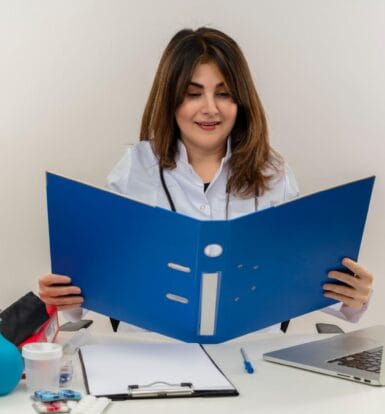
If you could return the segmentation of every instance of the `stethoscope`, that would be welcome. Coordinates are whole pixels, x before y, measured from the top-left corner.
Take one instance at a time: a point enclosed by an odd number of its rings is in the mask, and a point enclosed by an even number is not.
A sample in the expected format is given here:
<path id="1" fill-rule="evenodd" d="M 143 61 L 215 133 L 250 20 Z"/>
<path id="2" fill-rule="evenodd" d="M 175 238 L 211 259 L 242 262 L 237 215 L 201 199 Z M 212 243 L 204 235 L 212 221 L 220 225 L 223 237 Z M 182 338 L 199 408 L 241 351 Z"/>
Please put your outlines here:
<path id="1" fill-rule="evenodd" d="M 170 208 L 173 212 L 176 212 L 175 204 L 174 203 L 170 193 L 167 185 L 165 181 L 163 168 L 159 165 L 159 173 L 162 186 L 167 198 Z M 229 209 L 230 195 L 228 191 L 226 191 L 226 195 L 225 214 L 226 221 L 229 217 Z M 256 197 L 254 198 L 255 206 L 255 211 L 257 211 L 258 205 L 258 198 Z"/>

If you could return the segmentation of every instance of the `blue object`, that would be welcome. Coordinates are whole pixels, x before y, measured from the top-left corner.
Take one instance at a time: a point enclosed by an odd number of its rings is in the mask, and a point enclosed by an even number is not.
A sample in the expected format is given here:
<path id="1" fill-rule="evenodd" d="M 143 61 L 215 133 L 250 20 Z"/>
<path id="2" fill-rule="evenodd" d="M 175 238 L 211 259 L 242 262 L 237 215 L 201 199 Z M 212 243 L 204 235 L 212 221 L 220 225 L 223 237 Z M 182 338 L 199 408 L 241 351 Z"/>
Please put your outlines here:
<path id="1" fill-rule="evenodd" d="M 18 349 L 14 344 L 9 341 L 0 333 L 0 397 L 9 393 L 16 387 L 20 380 L 22 375 L 23 369 L 23 360 Z M 1 319 L 0 322 L 1 325 Z"/>
<path id="2" fill-rule="evenodd" d="M 81 394 L 78 392 L 73 390 L 67 389 L 62 389 L 64 390 L 60 390 L 59 393 L 65 400 L 80 400 L 81 398 Z"/>
<path id="3" fill-rule="evenodd" d="M 57 392 L 53 392 L 46 390 L 38 390 L 34 392 L 33 397 L 35 400 L 43 402 L 51 402 L 63 400 L 80 400 L 82 395 L 78 392 L 73 390 L 67 389 L 62 389 L 64 390 L 60 390 Z"/>
<path id="4" fill-rule="evenodd" d="M 62 372 L 60 374 L 59 380 L 60 386 L 61 386 L 69 382 L 72 378 L 72 374 L 70 373 L 64 372 L 66 373 Z"/>
<path id="5" fill-rule="evenodd" d="M 72 380 L 73 374 L 73 370 L 72 361 L 68 360 L 70 361 L 65 362 L 67 363 L 61 367 L 59 378 L 59 383 L 61 387 L 66 385 L 67 384 Z M 65 391 L 72 391 L 70 390 L 62 390 Z"/>
<path id="6" fill-rule="evenodd" d="M 345 257 L 357 259 L 375 177 L 368 178 L 320 192 L 238 218 L 225 221 L 202 221 L 160 208 L 146 205 L 111 192 L 48 173 L 47 178 L 47 192 L 52 272 L 71 276 L 73 284 L 79 286 L 85 299 L 83 307 L 138 326 L 189 342 L 206 343 L 218 343 L 330 305 L 336 302 L 323 296 L 323 284 L 328 281 L 327 273 L 332 269 L 343 270 L 341 260 Z"/>
<path id="7" fill-rule="evenodd" d="M 59 393 L 43 390 L 38 390 L 34 392 L 33 397 L 36 400 L 43 402 L 49 402 L 58 401 L 62 399 Z"/>
<path id="8" fill-rule="evenodd" d="M 249 360 L 245 351 L 242 347 L 240 350 L 243 359 L 244 365 L 245 370 L 250 374 L 254 373 L 254 369 L 250 361 Z"/>

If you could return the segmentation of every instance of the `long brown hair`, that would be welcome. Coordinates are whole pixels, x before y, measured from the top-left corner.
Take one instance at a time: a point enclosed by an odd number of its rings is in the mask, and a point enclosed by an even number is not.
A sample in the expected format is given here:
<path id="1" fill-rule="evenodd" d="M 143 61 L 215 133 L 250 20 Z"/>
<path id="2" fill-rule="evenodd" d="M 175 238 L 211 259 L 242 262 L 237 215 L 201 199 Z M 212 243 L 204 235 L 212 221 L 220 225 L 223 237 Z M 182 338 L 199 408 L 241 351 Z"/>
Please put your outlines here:
<path id="1" fill-rule="evenodd" d="M 175 119 L 175 112 L 183 100 L 195 69 L 199 63 L 214 62 L 222 73 L 230 93 L 238 108 L 236 120 L 231 135 L 231 145 L 230 174 L 226 191 L 245 197 L 261 195 L 268 189 L 270 179 L 278 173 L 282 164 L 282 159 L 270 146 L 266 118 L 261 102 L 256 91 L 248 65 L 242 52 L 234 40 L 219 30 L 203 27 L 196 30 L 184 29 L 175 34 L 164 51 L 159 64 L 142 119 L 140 135 L 140 140 L 151 140 L 161 167 L 171 169 L 176 167 L 175 158 L 180 131 Z"/>

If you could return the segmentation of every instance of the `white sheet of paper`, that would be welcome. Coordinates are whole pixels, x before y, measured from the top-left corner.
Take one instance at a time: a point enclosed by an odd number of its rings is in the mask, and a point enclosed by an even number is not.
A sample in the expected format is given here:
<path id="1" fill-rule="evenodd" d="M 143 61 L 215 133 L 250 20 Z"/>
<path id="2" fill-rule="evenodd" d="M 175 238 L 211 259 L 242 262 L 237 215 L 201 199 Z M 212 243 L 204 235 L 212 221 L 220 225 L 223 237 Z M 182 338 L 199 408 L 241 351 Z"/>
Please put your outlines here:
<path id="1" fill-rule="evenodd" d="M 90 393 L 94 395 L 103 395 L 126 394 L 129 385 L 135 385 L 142 386 L 158 381 L 174 384 L 185 382 L 192 383 L 194 390 L 235 390 L 232 385 L 218 368 L 214 364 L 201 347 L 197 344 L 179 343 L 175 344 L 165 343 L 134 343 L 121 345 L 104 345 L 98 344 L 81 346 L 81 352 L 85 369 Z"/>

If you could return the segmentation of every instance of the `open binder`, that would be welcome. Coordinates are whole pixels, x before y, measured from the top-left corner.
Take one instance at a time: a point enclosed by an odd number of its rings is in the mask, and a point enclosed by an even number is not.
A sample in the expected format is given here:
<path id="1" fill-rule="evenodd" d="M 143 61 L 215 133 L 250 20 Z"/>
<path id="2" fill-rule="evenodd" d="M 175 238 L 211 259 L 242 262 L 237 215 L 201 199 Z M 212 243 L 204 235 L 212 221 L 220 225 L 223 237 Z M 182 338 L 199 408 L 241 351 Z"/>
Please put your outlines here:
<path id="1" fill-rule="evenodd" d="M 114 400 L 145 398 L 180 397 L 196 397 L 237 396 L 238 392 L 201 346 L 197 344 L 175 343 L 131 343 L 122 345 L 106 345 L 96 344 L 81 346 L 80 354 L 87 392 L 96 396 L 106 396 Z"/>
<path id="2" fill-rule="evenodd" d="M 206 343 L 218 343 L 330 305 L 336 301 L 324 297 L 322 285 L 328 281 L 327 274 L 331 269 L 342 270 L 341 259 L 347 257 L 357 260 L 374 181 L 371 177 L 320 192 L 238 218 L 225 221 L 202 221 L 171 211 L 137 202 L 119 194 L 48 173 L 47 178 L 47 194 L 52 272 L 71 276 L 73 283 L 81 288 L 86 308 L 138 326 L 189 342 Z"/>

